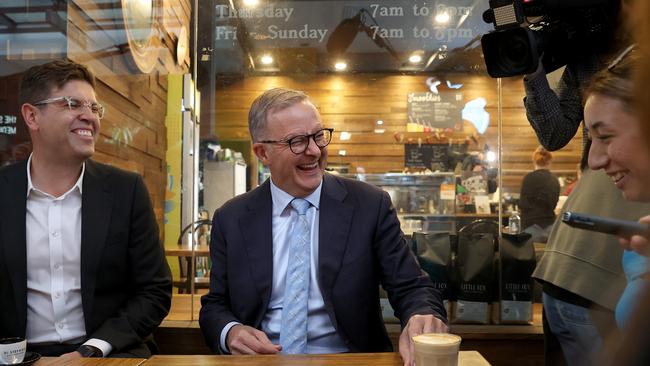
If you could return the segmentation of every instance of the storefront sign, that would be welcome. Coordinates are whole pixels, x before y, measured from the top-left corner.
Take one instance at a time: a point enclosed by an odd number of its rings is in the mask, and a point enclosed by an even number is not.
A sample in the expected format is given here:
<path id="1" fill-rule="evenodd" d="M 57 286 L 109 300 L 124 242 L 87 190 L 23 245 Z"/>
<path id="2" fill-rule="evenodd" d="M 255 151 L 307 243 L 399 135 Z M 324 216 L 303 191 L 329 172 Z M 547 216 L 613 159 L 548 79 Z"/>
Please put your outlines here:
<path id="1" fill-rule="evenodd" d="M 408 122 L 417 124 L 432 128 L 462 130 L 462 121 L 461 112 L 464 106 L 463 99 L 463 94 L 460 92 L 444 92 L 442 91 L 436 94 L 430 92 L 418 93 L 409 93 L 407 99 L 407 104 Z"/>
<path id="2" fill-rule="evenodd" d="M 0 134 L 9 135 L 16 135 L 16 130 L 17 116 L 13 115 L 0 115 Z"/>
<path id="3" fill-rule="evenodd" d="M 237 27 L 230 27 L 233 19 L 241 20 L 252 43 L 278 40 L 293 39 L 302 41 L 313 41 L 301 46 L 317 46 L 311 42 L 323 45 L 340 25 L 349 25 L 353 32 L 349 34 L 353 39 L 358 32 L 365 33 L 374 41 L 390 40 L 398 50 L 415 40 L 430 40 L 444 43 L 451 49 L 464 45 L 469 41 L 491 29 L 491 25 L 482 21 L 481 16 L 488 4 L 477 6 L 473 0 L 458 0 L 445 4 L 414 3 L 412 0 L 392 1 L 390 6 L 383 4 L 379 1 L 337 1 L 327 2 L 326 6 L 329 17 L 314 12 L 314 2 L 269 2 L 266 6 L 233 8 L 225 4 L 215 5 L 216 28 L 215 37 L 216 42 L 237 40 L 239 33 Z M 369 44 L 365 42 L 351 47 L 367 48 Z M 435 24 L 430 23 L 432 18 L 436 19 Z M 344 14 L 342 19 L 335 14 Z"/>
<path id="4" fill-rule="evenodd" d="M 448 144 L 405 144 L 405 167 L 424 169 L 428 169 L 434 171 L 447 171 L 449 158 L 448 153 Z"/>

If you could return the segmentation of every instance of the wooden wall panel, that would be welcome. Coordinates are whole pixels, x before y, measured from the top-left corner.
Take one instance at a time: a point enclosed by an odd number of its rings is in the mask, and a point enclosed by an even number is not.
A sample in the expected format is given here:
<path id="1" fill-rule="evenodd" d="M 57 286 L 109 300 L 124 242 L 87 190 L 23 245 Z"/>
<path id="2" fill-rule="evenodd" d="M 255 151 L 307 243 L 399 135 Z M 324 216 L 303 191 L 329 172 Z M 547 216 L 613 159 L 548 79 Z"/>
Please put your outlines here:
<path id="1" fill-rule="evenodd" d="M 119 19 L 105 17 L 118 12 L 111 12 L 111 6 L 119 6 L 119 1 L 112 4 L 85 0 L 68 1 L 68 58 L 89 66 L 97 76 L 97 97 L 105 106 L 107 111 L 102 123 L 101 133 L 94 159 L 136 172 L 143 176 L 150 193 L 156 215 L 162 232 L 162 222 L 164 211 L 166 176 L 165 152 L 167 148 L 165 118 L 167 99 L 167 74 L 188 72 L 190 58 L 188 54 L 180 65 L 176 63 L 175 43 L 182 26 L 190 28 L 191 5 L 189 0 L 165 0 L 160 2 L 164 8 L 157 9 L 160 19 L 156 29 L 157 60 L 153 70 L 146 75 L 136 70 L 125 60 L 128 48 L 115 42 L 127 38 L 119 31 Z"/>
<path id="2" fill-rule="evenodd" d="M 309 94 L 318 106 L 325 126 L 336 129 L 329 151 L 329 164 L 349 164 L 353 173 L 357 167 L 363 167 L 367 173 L 381 173 L 389 171 L 402 171 L 404 164 L 404 143 L 424 141 L 432 137 L 431 133 L 406 133 L 407 109 L 406 97 L 409 92 L 427 92 L 426 76 L 372 74 L 342 75 L 335 74 L 296 78 L 285 76 L 268 76 L 250 77 L 217 87 L 215 125 L 218 136 L 223 140 L 248 140 L 247 117 L 249 107 L 255 97 L 267 89 L 280 86 L 302 90 Z M 532 169 L 531 154 L 538 145 L 536 135 L 527 120 L 523 103 L 524 90 L 522 81 L 518 77 L 502 80 L 503 152 L 503 184 L 504 192 L 518 193 L 523 175 Z M 465 122 L 463 131 L 451 134 L 452 141 L 462 141 L 472 135 L 478 136 L 478 144 L 470 142 L 470 150 L 481 150 L 486 143 L 495 151 L 497 147 L 497 82 L 486 76 L 451 74 L 438 76 L 442 81 L 447 79 L 456 84 L 463 84 L 462 90 L 467 101 L 480 97 L 486 98 L 487 104 L 486 109 L 491 118 L 490 126 L 484 134 L 479 137 L 471 123 Z M 553 170 L 562 175 L 571 174 L 575 171 L 582 147 L 581 137 L 580 133 L 562 150 L 554 153 Z M 376 120 L 383 120 L 384 134 L 374 134 Z M 349 131 L 352 135 L 351 140 L 340 141 L 340 131 Z M 346 150 L 346 156 L 338 156 L 339 150 Z M 207 135 L 208 127 L 201 131 Z"/>

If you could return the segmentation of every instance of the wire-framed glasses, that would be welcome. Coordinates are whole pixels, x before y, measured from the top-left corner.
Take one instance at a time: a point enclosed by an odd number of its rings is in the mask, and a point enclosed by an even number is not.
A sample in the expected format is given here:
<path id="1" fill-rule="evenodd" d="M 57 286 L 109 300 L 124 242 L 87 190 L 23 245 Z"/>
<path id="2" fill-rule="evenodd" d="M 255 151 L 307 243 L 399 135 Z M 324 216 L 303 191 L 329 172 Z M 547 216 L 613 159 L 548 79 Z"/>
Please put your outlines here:
<path id="1" fill-rule="evenodd" d="M 636 45 L 637 44 L 632 44 L 626 48 L 618 54 L 608 66 L 607 69 L 608 71 L 616 74 L 616 68 L 621 62 L 623 60 L 635 49 Z"/>
<path id="2" fill-rule="evenodd" d="M 100 119 L 102 119 L 104 115 L 105 111 L 104 107 L 100 104 L 96 102 L 84 101 L 68 96 L 61 96 L 47 99 L 31 104 L 36 106 L 49 104 L 59 102 L 65 101 L 70 111 L 75 112 L 80 112 L 84 107 L 88 107 L 91 111 L 94 114 Z"/>
<path id="3" fill-rule="evenodd" d="M 285 140 L 264 140 L 259 142 L 263 143 L 282 144 L 288 145 L 291 151 L 295 154 L 302 154 L 308 147 L 311 138 L 319 148 L 324 148 L 330 143 L 334 129 L 332 128 L 325 128 L 308 135 L 298 135 Z"/>

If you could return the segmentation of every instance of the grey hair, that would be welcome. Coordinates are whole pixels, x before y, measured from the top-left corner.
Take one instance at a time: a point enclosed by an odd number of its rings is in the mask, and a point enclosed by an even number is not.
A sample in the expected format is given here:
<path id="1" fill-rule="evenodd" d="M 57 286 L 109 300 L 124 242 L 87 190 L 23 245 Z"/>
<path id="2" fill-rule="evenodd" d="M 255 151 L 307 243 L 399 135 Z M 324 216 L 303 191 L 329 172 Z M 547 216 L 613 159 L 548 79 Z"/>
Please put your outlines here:
<path id="1" fill-rule="evenodd" d="M 248 116 L 249 132 L 254 143 L 262 139 L 262 135 L 267 125 L 267 117 L 269 112 L 278 111 L 305 101 L 310 101 L 308 96 L 301 91 L 283 88 L 274 88 L 266 91 L 255 99 L 251 106 Z"/>

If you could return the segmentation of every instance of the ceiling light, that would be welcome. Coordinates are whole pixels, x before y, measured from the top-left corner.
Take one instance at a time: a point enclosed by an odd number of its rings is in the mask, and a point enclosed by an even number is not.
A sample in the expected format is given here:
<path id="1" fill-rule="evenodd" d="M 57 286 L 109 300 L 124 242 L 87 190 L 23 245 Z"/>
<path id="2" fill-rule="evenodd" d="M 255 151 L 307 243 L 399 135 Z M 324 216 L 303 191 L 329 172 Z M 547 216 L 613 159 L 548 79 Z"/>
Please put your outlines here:
<path id="1" fill-rule="evenodd" d="M 488 162 L 492 162 L 496 161 L 496 153 L 492 151 L 488 151 L 487 154 L 486 159 Z"/>
<path id="2" fill-rule="evenodd" d="M 347 69 L 347 63 L 340 61 L 335 63 L 335 69 L 338 71 L 343 71 Z"/>
<path id="3" fill-rule="evenodd" d="M 351 136 L 351 133 L 346 131 L 344 131 L 340 133 L 340 140 L 350 140 Z"/>
<path id="4" fill-rule="evenodd" d="M 259 4 L 259 0 L 243 0 L 243 4 L 246 6 L 253 7 Z"/>
<path id="5" fill-rule="evenodd" d="M 383 125 L 384 121 L 382 120 L 377 120 L 376 123 L 378 125 Z"/>
<path id="6" fill-rule="evenodd" d="M 414 54 L 409 57 L 409 62 L 413 64 L 416 64 L 421 62 L 422 60 L 422 56 L 418 54 Z"/>
<path id="7" fill-rule="evenodd" d="M 346 150 L 339 150 L 338 153 L 338 155 L 342 156 L 346 156 L 346 152 L 347 154 Z"/>
<path id="8" fill-rule="evenodd" d="M 439 13 L 435 16 L 434 21 L 439 24 L 446 24 L 449 22 L 450 18 L 449 14 L 445 12 L 441 12 L 443 13 Z"/>
<path id="9" fill-rule="evenodd" d="M 267 65 L 269 65 L 273 63 L 273 57 L 270 55 L 266 54 L 262 56 L 260 60 L 261 60 L 262 64 Z"/>
<path id="10" fill-rule="evenodd" d="M 382 134 L 385 133 L 385 129 L 381 128 L 376 128 L 375 130 L 374 128 L 374 133 L 378 134 Z"/>

